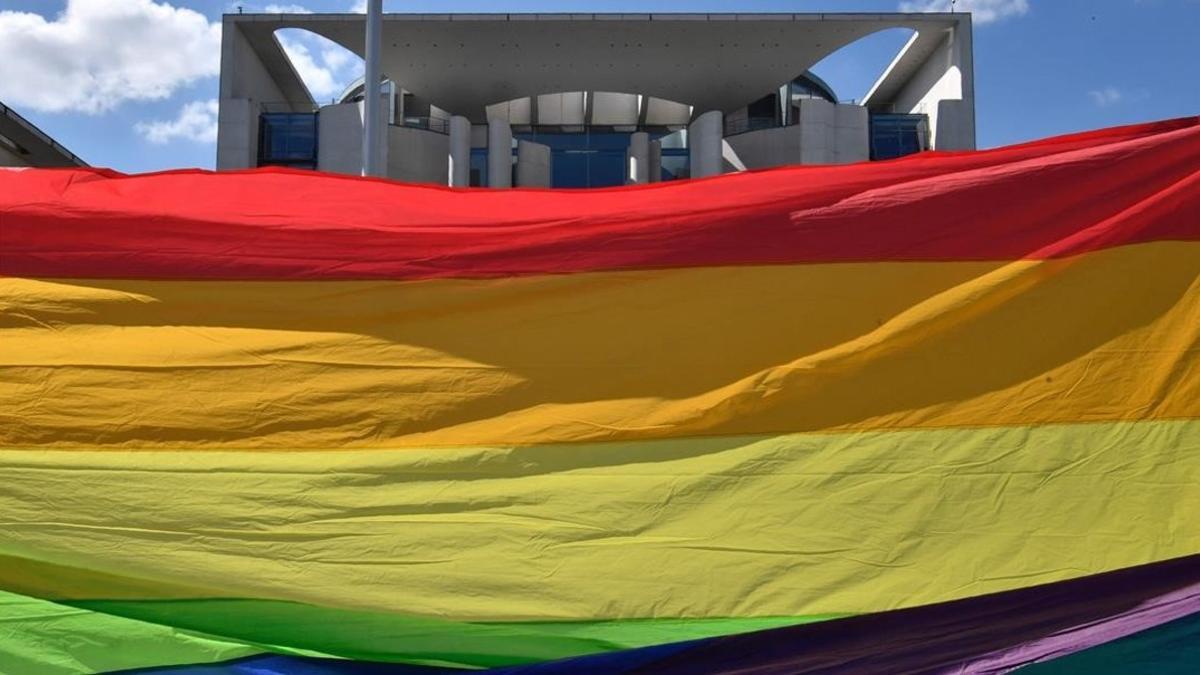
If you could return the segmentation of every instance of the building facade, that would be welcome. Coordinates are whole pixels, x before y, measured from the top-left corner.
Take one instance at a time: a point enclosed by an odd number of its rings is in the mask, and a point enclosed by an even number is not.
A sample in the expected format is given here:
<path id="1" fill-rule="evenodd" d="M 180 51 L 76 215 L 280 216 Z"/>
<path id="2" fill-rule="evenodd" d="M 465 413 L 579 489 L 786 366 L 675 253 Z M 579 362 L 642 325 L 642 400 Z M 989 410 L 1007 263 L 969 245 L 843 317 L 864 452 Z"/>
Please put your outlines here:
<path id="1" fill-rule="evenodd" d="M 388 123 L 382 150 L 390 178 L 447 185 L 593 187 L 652 182 L 788 164 L 831 164 L 890 158 L 926 149 L 974 149 L 975 134 L 971 23 L 969 14 L 746 14 L 384 15 L 381 84 L 377 101 Z M 363 55 L 365 18 L 359 14 L 237 15 L 224 16 L 217 167 L 223 169 L 278 165 L 357 174 L 362 168 L 362 110 L 366 97 L 361 81 L 326 106 L 315 103 L 275 36 L 280 29 L 305 29 Z M 913 34 L 861 101 L 845 102 L 809 69 L 826 56 L 868 35 L 894 28 L 910 28 Z"/>
<path id="2" fill-rule="evenodd" d="M 88 166 L 85 162 L 10 108 L 0 102 L 0 167 L 65 167 Z"/>

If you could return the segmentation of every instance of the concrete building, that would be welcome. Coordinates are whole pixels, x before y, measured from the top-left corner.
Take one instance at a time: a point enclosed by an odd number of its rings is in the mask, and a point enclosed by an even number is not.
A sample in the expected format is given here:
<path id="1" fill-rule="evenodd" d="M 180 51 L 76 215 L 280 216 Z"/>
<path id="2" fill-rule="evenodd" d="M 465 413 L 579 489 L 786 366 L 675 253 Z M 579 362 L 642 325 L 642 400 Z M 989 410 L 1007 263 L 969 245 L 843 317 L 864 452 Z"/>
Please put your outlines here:
<path id="1" fill-rule="evenodd" d="M 926 149 L 974 149 L 975 139 L 972 39 L 970 14 L 587 14 L 385 15 L 383 21 L 382 80 L 377 100 L 388 123 L 382 150 L 389 178 L 452 185 L 587 187 L 651 182 L 787 164 L 826 164 L 889 158 Z M 363 83 L 359 82 L 327 106 L 314 101 L 275 36 L 280 29 L 307 29 L 361 56 L 364 52 L 364 16 L 353 14 L 237 15 L 224 16 L 217 167 L 223 169 L 281 165 L 357 174 L 362 166 Z M 868 35 L 894 28 L 911 29 L 911 37 L 861 101 L 844 101 L 809 69 L 828 55 Z"/>
<path id="2" fill-rule="evenodd" d="M 85 162 L 62 146 L 27 120 L 0 102 L 0 167 L 61 167 L 88 166 Z"/>

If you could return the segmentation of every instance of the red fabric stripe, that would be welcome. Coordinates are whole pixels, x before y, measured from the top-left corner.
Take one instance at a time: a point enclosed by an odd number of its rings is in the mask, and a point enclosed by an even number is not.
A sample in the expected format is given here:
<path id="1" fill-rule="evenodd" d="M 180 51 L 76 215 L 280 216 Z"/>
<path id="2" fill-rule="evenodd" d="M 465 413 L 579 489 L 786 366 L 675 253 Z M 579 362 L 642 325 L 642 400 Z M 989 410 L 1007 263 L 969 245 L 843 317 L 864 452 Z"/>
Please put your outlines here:
<path id="1" fill-rule="evenodd" d="M 994 260 L 1064 256 L 1110 246 L 1163 239 L 1200 240 L 1200 117 L 1060 137 L 978 153 L 928 153 L 895 161 L 824 167 L 791 167 L 682 182 L 599 190 L 463 190 L 282 170 L 226 172 L 181 171 L 128 176 L 100 169 L 0 171 L 0 275 L 45 277 L 225 279 L 336 279 L 482 277 L 603 270 L 717 265 L 896 260 Z"/>

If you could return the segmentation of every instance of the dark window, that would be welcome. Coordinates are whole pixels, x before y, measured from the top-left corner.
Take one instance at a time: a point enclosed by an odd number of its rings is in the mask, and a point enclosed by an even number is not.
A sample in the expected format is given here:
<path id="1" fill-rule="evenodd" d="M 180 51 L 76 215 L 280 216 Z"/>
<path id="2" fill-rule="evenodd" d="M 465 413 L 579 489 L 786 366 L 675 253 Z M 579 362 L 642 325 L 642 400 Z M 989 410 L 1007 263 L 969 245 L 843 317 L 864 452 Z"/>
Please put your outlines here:
<path id="1" fill-rule="evenodd" d="M 486 187 L 488 183 L 488 163 L 487 148 L 472 148 L 470 154 L 470 171 L 469 186 Z"/>
<path id="2" fill-rule="evenodd" d="M 928 150 L 928 121 L 926 115 L 916 114 L 874 113 L 870 115 L 870 159 L 875 160 L 890 159 Z"/>
<path id="3" fill-rule="evenodd" d="M 793 101 L 804 98 L 820 98 L 832 103 L 838 103 L 837 98 L 829 87 L 821 80 L 811 73 L 806 72 L 792 81 L 788 86 L 789 98 Z"/>
<path id="4" fill-rule="evenodd" d="M 687 148 L 664 148 L 661 155 L 660 174 L 659 180 L 664 181 L 682 179 L 690 177 L 690 156 Z"/>
<path id="5" fill-rule="evenodd" d="M 307 169 L 317 169 L 317 113 L 264 113 L 260 115 L 259 133 L 258 166 L 284 166 Z"/>
<path id="6" fill-rule="evenodd" d="M 724 122 L 724 135 L 729 136 L 746 132 L 783 126 L 800 124 L 800 101 L 806 99 L 821 99 L 834 104 L 838 102 L 832 90 L 819 78 L 811 73 L 806 72 L 783 86 L 777 91 L 752 102 L 745 107 L 744 112 L 740 109 L 726 116 Z M 781 94 L 784 99 L 781 106 Z"/>
<path id="7" fill-rule="evenodd" d="M 763 129 L 778 126 L 777 120 L 779 107 L 779 99 L 777 94 L 770 94 L 748 105 L 748 116 L 751 129 Z"/>
<path id="8" fill-rule="evenodd" d="M 528 132 L 513 134 L 516 138 L 549 146 L 551 154 L 551 184 L 555 187 L 579 188 L 623 185 L 625 177 L 625 159 L 629 141 L 629 133 L 599 132 L 590 129 L 582 132 L 561 131 L 557 129 L 539 129 L 535 127 Z"/>
<path id="9" fill-rule="evenodd" d="M 626 156 L 632 132 L 629 128 L 616 129 L 606 126 L 584 127 L 534 127 L 514 128 L 514 138 L 548 145 L 551 150 L 551 183 L 553 187 L 573 188 L 619 186 L 626 182 Z M 668 178 L 668 163 L 671 167 L 669 177 L 676 177 L 677 172 L 686 166 L 687 149 L 663 149 L 664 180 Z M 654 127 L 646 130 L 652 141 L 671 132 L 668 128 Z M 685 166 L 680 167 L 679 152 L 683 155 Z"/>

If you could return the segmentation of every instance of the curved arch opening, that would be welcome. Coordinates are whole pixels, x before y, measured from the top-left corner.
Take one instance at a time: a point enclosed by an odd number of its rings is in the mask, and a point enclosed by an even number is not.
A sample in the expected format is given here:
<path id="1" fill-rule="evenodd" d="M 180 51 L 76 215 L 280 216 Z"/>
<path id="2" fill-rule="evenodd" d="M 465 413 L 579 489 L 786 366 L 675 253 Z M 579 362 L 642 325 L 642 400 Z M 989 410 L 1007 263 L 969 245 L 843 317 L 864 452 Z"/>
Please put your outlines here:
<path id="1" fill-rule="evenodd" d="M 884 29 L 857 39 L 827 56 L 812 67 L 781 86 L 776 92 L 767 93 L 743 107 L 725 112 L 725 132 L 727 136 L 785 126 L 799 124 L 803 101 L 817 99 L 833 104 L 858 105 L 905 46 L 917 34 L 914 29 L 901 27 Z M 837 92 L 864 92 L 854 98 L 845 98 Z"/>
<path id="2" fill-rule="evenodd" d="M 933 148 L 935 115 L 943 100 L 960 89 L 958 68 L 929 57 L 928 37 L 911 27 L 891 27 L 867 34 L 827 55 L 808 70 L 774 92 L 725 115 L 724 136 L 746 166 L 757 167 L 791 163 L 837 163 L 897 157 Z M 787 156 L 776 149 L 779 143 L 793 144 L 800 149 Z M 863 92 L 847 99 L 837 92 Z M 912 46 L 924 37 L 926 42 L 913 53 Z"/>
<path id="3" fill-rule="evenodd" d="M 860 103 L 904 47 L 918 33 L 913 28 L 897 27 L 882 30 L 865 36 L 839 49 L 812 66 L 810 72 L 829 84 L 834 91 L 853 95 L 848 98 L 843 98 L 841 102 Z"/>
<path id="4" fill-rule="evenodd" d="M 348 86 L 356 80 L 361 81 L 365 63 L 361 57 L 337 43 L 316 33 L 300 28 L 282 28 L 275 31 L 274 35 L 300 79 L 304 84 L 313 100 L 319 104 L 337 103 Z"/>

